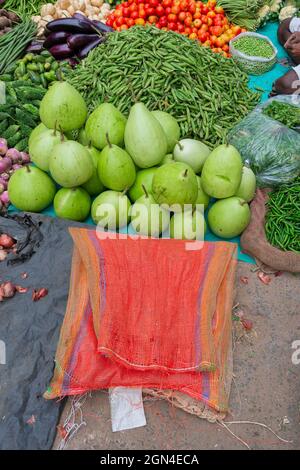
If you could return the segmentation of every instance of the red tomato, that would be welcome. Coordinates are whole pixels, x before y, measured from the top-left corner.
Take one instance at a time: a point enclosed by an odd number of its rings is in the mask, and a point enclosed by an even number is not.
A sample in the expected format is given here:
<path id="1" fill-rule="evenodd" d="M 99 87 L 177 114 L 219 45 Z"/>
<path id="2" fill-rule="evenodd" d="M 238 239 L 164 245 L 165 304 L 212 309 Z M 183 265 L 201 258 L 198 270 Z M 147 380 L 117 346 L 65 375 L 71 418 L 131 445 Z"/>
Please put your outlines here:
<path id="1" fill-rule="evenodd" d="M 150 16 L 149 16 L 148 20 L 150 24 L 155 24 L 157 22 L 158 18 L 157 16 L 152 15 Z"/>
<path id="2" fill-rule="evenodd" d="M 138 12 L 139 18 L 146 19 L 147 16 L 145 10 L 139 10 L 139 14 Z"/>
<path id="3" fill-rule="evenodd" d="M 180 6 L 178 5 L 173 5 L 171 9 L 171 13 L 172 13 L 176 15 L 178 15 L 179 14 L 181 10 L 180 11 Z"/>
<path id="4" fill-rule="evenodd" d="M 202 23 L 206 23 L 207 24 L 208 23 L 208 19 L 207 16 L 203 15 L 202 14 L 201 19 Z"/>
<path id="5" fill-rule="evenodd" d="M 167 25 L 168 21 L 166 16 L 164 16 L 160 18 L 159 22 L 162 27 L 168 26 Z"/>
<path id="6" fill-rule="evenodd" d="M 166 7 L 165 9 L 165 13 L 166 15 L 170 14 L 172 9 L 170 8 L 172 7 Z"/>
<path id="7" fill-rule="evenodd" d="M 168 25 L 168 29 L 171 30 L 176 31 L 177 29 L 177 23 L 175 22 L 169 22 Z"/>
<path id="8" fill-rule="evenodd" d="M 157 16 L 161 17 L 162 16 L 166 13 L 165 12 L 164 8 L 160 5 L 156 7 L 156 12 Z"/>
<path id="9" fill-rule="evenodd" d="M 128 8 L 123 8 L 123 16 L 125 17 L 129 17 L 130 15 L 130 9 Z"/>
<path id="10" fill-rule="evenodd" d="M 198 39 L 198 37 L 196 33 L 192 33 L 189 35 L 189 39 L 196 40 L 194 39 Z"/>
<path id="11" fill-rule="evenodd" d="M 193 16 L 194 19 L 201 19 L 201 13 L 196 11 L 194 15 Z"/>
<path id="12" fill-rule="evenodd" d="M 143 18 L 139 18 L 135 20 L 135 24 L 138 25 L 145 25 L 145 20 Z"/>
<path id="13" fill-rule="evenodd" d="M 136 0 L 128 0 L 127 4 L 128 3 L 130 5 L 136 2 L 134 1 Z"/>
<path id="14" fill-rule="evenodd" d="M 136 3 L 141 4 L 145 3 L 144 2 L 144 0 L 136 0 Z"/>
<path id="15" fill-rule="evenodd" d="M 149 3 L 151 7 L 157 7 L 159 5 L 159 1 L 157 0 L 149 0 Z"/>
<path id="16" fill-rule="evenodd" d="M 217 14 L 213 11 L 209 11 L 207 14 L 207 17 L 210 18 L 214 18 L 216 15 Z"/>
<path id="17" fill-rule="evenodd" d="M 195 19 L 194 21 L 194 25 L 196 28 L 200 28 L 202 24 L 202 21 L 199 19 Z"/>
<path id="18" fill-rule="evenodd" d="M 209 37 L 208 33 L 201 33 L 197 35 L 199 36 L 198 37 L 201 42 L 201 43 L 205 43 L 208 39 Z"/>
<path id="19" fill-rule="evenodd" d="M 205 5 L 203 5 L 201 9 L 203 15 L 207 15 L 207 14 L 209 11 L 208 7 Z"/>
<path id="20" fill-rule="evenodd" d="M 213 22 L 212 18 L 207 18 L 207 22 L 208 26 L 210 26 L 214 23 Z"/>
<path id="21" fill-rule="evenodd" d="M 129 9 L 131 13 L 134 12 L 138 11 L 138 6 L 135 4 L 131 4 L 129 8 Z M 117 13 L 116 11 L 115 13 Z"/>
<path id="22" fill-rule="evenodd" d="M 194 4 L 192 2 L 189 7 L 189 11 L 192 15 L 193 14 L 196 12 L 196 8 Z"/>
<path id="23" fill-rule="evenodd" d="M 204 24 L 203 23 L 200 29 L 202 32 L 207 32 L 208 30 L 208 25 Z"/>
<path id="24" fill-rule="evenodd" d="M 130 27 L 134 25 L 135 24 L 135 20 L 131 18 L 127 18 L 126 21 L 127 25 Z"/>
<path id="25" fill-rule="evenodd" d="M 190 35 L 188 34 L 192 34 L 190 33 L 192 32 L 190 27 L 186 27 L 185 30 L 185 34 Z"/>
<path id="26" fill-rule="evenodd" d="M 184 22 L 184 21 L 186 17 L 186 13 L 184 12 L 180 12 L 178 15 L 178 17 L 179 21 Z"/>
<path id="27" fill-rule="evenodd" d="M 123 14 L 121 10 L 116 10 L 114 13 L 115 18 L 119 18 L 123 16 Z"/>
<path id="28" fill-rule="evenodd" d="M 129 27 L 125 24 L 123 24 L 120 28 L 121 32 L 123 30 L 127 30 L 128 28 Z"/>
<path id="29" fill-rule="evenodd" d="M 169 22 L 176 22 L 177 20 L 177 16 L 175 14 L 170 13 L 167 17 Z"/>
<path id="30" fill-rule="evenodd" d="M 121 26 L 126 23 L 126 20 L 123 18 L 117 18 L 116 21 L 117 26 Z"/>
<path id="31" fill-rule="evenodd" d="M 163 0 L 162 3 L 163 6 L 166 7 L 171 7 L 172 5 L 172 0 Z"/>
<path id="32" fill-rule="evenodd" d="M 185 26 L 181 23 L 179 23 L 177 27 L 178 31 L 179 32 L 181 33 L 185 31 Z"/>
<path id="33" fill-rule="evenodd" d="M 192 18 L 188 17 L 186 17 L 184 21 L 184 23 L 188 28 L 192 23 Z"/>
<path id="34" fill-rule="evenodd" d="M 131 18 L 135 20 L 136 19 L 139 17 L 139 13 L 137 11 L 133 11 L 130 16 Z"/>

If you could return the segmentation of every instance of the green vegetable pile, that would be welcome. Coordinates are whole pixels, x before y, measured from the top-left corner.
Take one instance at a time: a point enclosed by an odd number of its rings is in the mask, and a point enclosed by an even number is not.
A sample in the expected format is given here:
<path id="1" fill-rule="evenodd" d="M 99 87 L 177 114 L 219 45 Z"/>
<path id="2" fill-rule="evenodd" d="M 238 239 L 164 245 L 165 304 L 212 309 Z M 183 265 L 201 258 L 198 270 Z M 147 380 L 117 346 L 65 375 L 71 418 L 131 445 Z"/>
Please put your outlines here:
<path id="1" fill-rule="evenodd" d="M 267 204 L 268 206 L 265 229 L 268 241 L 273 245 L 285 251 L 292 251 L 300 253 L 300 176 L 295 182 L 283 186 L 279 189 L 271 193 Z"/>
<path id="2" fill-rule="evenodd" d="M 0 81 L 10 81 L 19 80 L 32 82 L 34 84 L 39 84 L 46 88 L 53 82 L 55 81 L 64 79 L 64 72 L 70 68 L 69 62 L 57 62 L 52 55 L 48 51 L 44 50 L 39 54 L 28 53 L 9 67 L 4 75 L 0 76 Z"/>
<path id="3" fill-rule="evenodd" d="M 39 122 L 39 110 L 40 102 L 44 95 L 46 90 L 40 86 L 35 86 L 27 81 L 15 81 L 6 83 L 6 104 L 0 105 L 0 136 L 8 141 L 9 147 L 13 147 L 20 151 L 25 151 L 28 147 L 28 139 L 32 129 L 36 127 Z"/>
<path id="4" fill-rule="evenodd" d="M 30 20 L 25 20 L 21 23 L 14 27 L 11 31 L 0 37 L 0 74 L 5 73 L 8 67 L 16 61 L 22 54 L 28 44 L 32 41 L 36 34 L 37 28 L 34 22 Z"/>
<path id="5" fill-rule="evenodd" d="M 5 8 L 16 13 L 20 16 L 24 18 L 29 18 L 34 15 L 39 14 L 42 6 L 46 3 L 52 3 L 52 4 L 56 3 L 56 0 L 46 0 L 48 1 L 42 0 L 5 0 Z"/>
<path id="6" fill-rule="evenodd" d="M 217 5 L 223 7 L 229 20 L 234 24 L 236 24 L 250 31 L 254 31 L 258 28 L 260 23 L 259 14 L 260 10 L 266 5 L 272 3 L 272 0 L 217 0 Z"/>
<path id="7" fill-rule="evenodd" d="M 271 118 L 280 122 L 291 129 L 300 125 L 300 108 L 296 106 L 286 103 L 274 100 L 267 106 L 263 109 L 263 113 L 267 116 Z"/>
<path id="8" fill-rule="evenodd" d="M 244 36 L 234 42 L 234 48 L 248 56 L 266 58 L 271 58 L 274 54 L 274 50 L 270 43 L 264 39 L 258 37 L 250 36 Z"/>
<path id="9" fill-rule="evenodd" d="M 247 75 L 242 73 L 233 61 L 213 53 L 206 48 L 199 46 L 196 42 L 170 31 L 163 31 L 153 27 L 134 27 L 125 31 L 108 34 L 106 42 L 92 51 L 85 60 L 78 65 L 75 70 L 66 73 L 66 78 L 82 95 L 91 110 L 104 101 L 113 103 L 127 115 L 134 102 L 141 101 L 151 110 L 157 109 L 168 112 L 174 116 L 179 124 L 182 137 L 193 137 L 212 147 L 226 141 L 227 132 L 247 114 L 259 102 L 260 94 L 250 91 L 247 85 Z"/>

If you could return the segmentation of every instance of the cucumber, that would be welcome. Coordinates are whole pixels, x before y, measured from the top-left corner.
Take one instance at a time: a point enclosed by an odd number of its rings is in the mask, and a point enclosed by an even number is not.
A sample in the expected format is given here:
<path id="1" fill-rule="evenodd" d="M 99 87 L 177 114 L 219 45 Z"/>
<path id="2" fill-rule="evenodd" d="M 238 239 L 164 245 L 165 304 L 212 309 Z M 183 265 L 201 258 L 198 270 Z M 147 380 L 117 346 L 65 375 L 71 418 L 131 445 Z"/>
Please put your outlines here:
<path id="1" fill-rule="evenodd" d="M 19 126 L 17 125 L 10 125 L 7 129 L 2 136 L 3 137 L 8 140 L 10 138 L 14 136 L 19 130 Z"/>
<path id="2" fill-rule="evenodd" d="M 41 80 L 40 81 L 40 76 L 35 72 L 30 70 L 28 73 L 29 73 L 29 77 L 31 81 L 35 84 L 40 84 Z"/>
<path id="3" fill-rule="evenodd" d="M 19 142 L 22 137 L 22 135 L 20 131 L 16 133 L 11 137 L 7 139 L 8 145 L 11 149 L 12 148 Z"/>
<path id="4" fill-rule="evenodd" d="M 15 146 L 16 149 L 20 151 L 26 151 L 28 147 L 28 138 L 24 138 L 18 142 Z"/>
<path id="5" fill-rule="evenodd" d="M 21 123 L 25 124 L 33 128 L 36 127 L 36 120 L 30 113 L 23 109 L 16 108 L 16 117 L 18 122 Z"/>
<path id="6" fill-rule="evenodd" d="M 39 110 L 33 105 L 29 103 L 25 104 L 23 106 L 24 110 L 25 109 L 33 115 L 38 118 L 39 118 Z"/>

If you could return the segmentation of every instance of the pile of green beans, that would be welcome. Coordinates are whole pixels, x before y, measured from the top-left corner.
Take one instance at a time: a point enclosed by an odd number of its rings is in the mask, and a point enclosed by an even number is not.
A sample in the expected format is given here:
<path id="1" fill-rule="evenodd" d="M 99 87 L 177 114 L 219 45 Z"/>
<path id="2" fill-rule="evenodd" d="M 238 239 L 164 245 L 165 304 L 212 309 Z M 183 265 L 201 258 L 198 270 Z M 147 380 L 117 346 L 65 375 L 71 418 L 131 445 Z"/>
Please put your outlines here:
<path id="1" fill-rule="evenodd" d="M 30 20 L 24 20 L 23 22 L 14 27 L 11 31 L 0 37 L 0 74 L 5 73 L 8 67 L 12 65 L 22 54 L 26 48 L 28 44 L 32 41 L 36 34 L 37 28 L 34 22 Z"/>
<path id="2" fill-rule="evenodd" d="M 274 54 L 274 50 L 270 43 L 264 39 L 258 37 L 248 36 L 244 36 L 234 42 L 234 48 L 240 52 L 241 52 L 248 56 L 266 58 L 271 58 Z"/>
<path id="3" fill-rule="evenodd" d="M 259 24 L 259 12 L 262 7 L 270 2 L 270 0 L 217 0 L 217 5 L 223 7 L 228 18 L 230 22 L 240 26 L 250 31 L 254 31 L 258 28 Z"/>
<path id="4" fill-rule="evenodd" d="M 265 230 L 268 241 L 273 245 L 285 251 L 292 251 L 300 254 L 300 176 L 293 183 L 287 184 L 276 190 L 271 193 L 267 204 L 268 210 L 266 218 Z"/>
<path id="5" fill-rule="evenodd" d="M 300 126 L 300 108 L 294 105 L 274 100 L 267 106 L 263 109 L 263 113 L 269 117 L 280 122 L 286 126 L 290 128 L 294 128 L 295 127 Z"/>
<path id="6" fill-rule="evenodd" d="M 7 10 L 13 11 L 23 18 L 29 18 L 34 15 L 39 14 L 42 6 L 47 3 L 52 3 L 52 4 L 56 3 L 56 0 L 6 0 L 4 5 Z"/>
<path id="7" fill-rule="evenodd" d="M 65 73 L 66 78 L 83 96 L 90 110 L 94 109 L 98 104 L 107 101 L 112 103 L 126 115 L 135 102 L 141 101 L 151 110 L 157 109 L 168 112 L 176 118 L 181 128 L 181 137 L 189 137 L 199 139 L 211 148 L 226 141 L 228 131 L 247 114 L 259 102 L 260 94 L 252 92 L 247 85 L 248 79 L 246 74 L 242 73 L 232 60 L 213 53 L 207 48 L 199 46 L 197 42 L 171 31 L 163 31 L 153 27 L 136 27 L 127 30 L 108 34 L 106 42 L 96 48 L 73 70 Z"/>

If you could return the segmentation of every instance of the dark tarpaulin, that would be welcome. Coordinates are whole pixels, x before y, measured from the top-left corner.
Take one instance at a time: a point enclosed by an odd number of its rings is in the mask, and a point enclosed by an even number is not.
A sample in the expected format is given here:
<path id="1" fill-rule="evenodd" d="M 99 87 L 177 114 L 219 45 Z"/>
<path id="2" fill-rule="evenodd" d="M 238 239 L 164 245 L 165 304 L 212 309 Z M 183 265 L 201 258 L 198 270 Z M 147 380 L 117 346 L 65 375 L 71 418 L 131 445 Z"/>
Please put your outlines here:
<path id="1" fill-rule="evenodd" d="M 30 288 L 27 293 L 18 293 L 12 298 L 0 302 L 0 336 L 1 346 L 5 345 L 6 363 L 2 364 L 4 356 L 0 357 L 0 449 L 37 449 L 50 449 L 55 438 L 56 428 L 61 410 L 62 402 L 47 401 L 42 396 L 50 381 L 54 366 L 54 357 L 67 302 L 73 245 L 72 240 L 67 230 L 68 226 L 81 225 L 67 221 L 39 215 L 31 215 L 18 214 L 20 224 L 15 220 L 0 217 L 0 233 L 7 233 L 16 238 L 22 246 L 23 262 L 14 262 L 15 255 L 11 255 L 4 261 L 0 262 L 0 282 L 11 280 L 15 284 Z M 49 292 L 47 296 L 36 302 L 32 301 L 32 289 L 46 287 Z M 23 271 L 28 273 L 28 279 L 20 278 Z"/>

